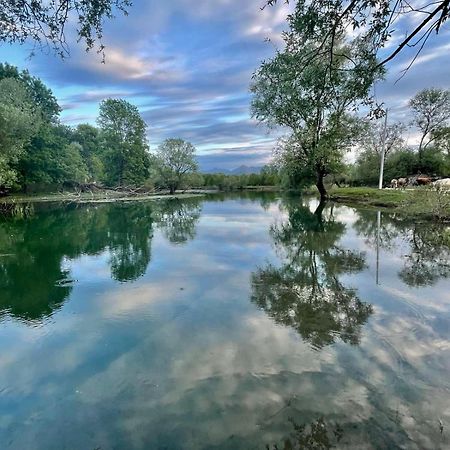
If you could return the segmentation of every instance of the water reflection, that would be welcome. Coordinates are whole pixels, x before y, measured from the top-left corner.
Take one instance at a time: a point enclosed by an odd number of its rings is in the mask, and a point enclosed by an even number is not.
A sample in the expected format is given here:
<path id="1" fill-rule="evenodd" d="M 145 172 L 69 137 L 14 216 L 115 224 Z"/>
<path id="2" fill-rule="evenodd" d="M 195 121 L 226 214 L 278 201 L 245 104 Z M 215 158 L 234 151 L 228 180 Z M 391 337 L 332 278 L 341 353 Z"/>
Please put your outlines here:
<path id="1" fill-rule="evenodd" d="M 338 423 L 334 424 L 327 424 L 323 416 L 318 418 L 318 419 L 309 424 L 298 424 L 291 417 L 289 420 L 294 430 L 288 438 L 284 439 L 282 444 L 267 445 L 265 449 L 269 450 L 329 450 L 336 447 L 343 437 L 344 431 L 342 427 Z"/>
<path id="2" fill-rule="evenodd" d="M 358 211 L 341 205 L 316 207 L 315 200 L 302 203 L 292 200 L 276 201 L 229 196 L 227 201 L 195 200 L 178 213 L 174 203 L 159 202 L 118 205 L 37 212 L 34 227 L 27 229 L 27 223 L 7 221 L 0 224 L 2 253 L 30 257 L 24 268 L 45 279 L 48 272 L 33 264 L 33 257 L 45 262 L 45 246 L 58 256 L 49 288 L 70 289 L 70 299 L 52 318 L 32 327 L 10 319 L 0 321 L 0 442 L 11 449 L 109 448 L 152 449 L 229 449 L 274 448 L 448 449 L 449 327 L 448 281 L 423 288 L 409 289 L 397 276 L 406 246 L 394 241 L 392 251 L 382 250 L 382 284 L 373 283 L 375 252 L 354 229 Z M 281 307 L 270 306 L 282 320 L 260 310 L 248 299 L 255 290 Z M 277 276 L 267 289 L 249 284 L 249 279 L 272 268 Z M 13 280 L 6 256 L 0 260 L 8 276 L 1 283 L 25 281 L 39 296 L 25 273 Z M 113 255 L 119 262 L 123 253 L 133 269 L 124 271 L 119 277 L 112 272 Z M 19 288 L 5 287 L 10 299 L 5 308 L 21 302 Z M 364 325 L 354 310 L 367 309 L 370 302 L 376 310 Z M 181 232 L 172 229 L 169 216 L 180 223 Z M 358 345 L 341 344 L 340 340 L 359 341 Z M 308 293 L 300 302 L 295 290 Z M 292 327 L 302 329 L 304 342 Z M 48 236 L 43 222 L 52 223 Z M 143 276 L 141 267 L 151 258 Z M 339 344 L 322 347 L 333 340 Z"/>
<path id="3" fill-rule="evenodd" d="M 365 268 L 365 253 L 343 248 L 339 242 L 345 231 L 345 225 L 333 216 L 333 206 L 326 207 L 324 203 L 319 204 L 313 213 L 308 205 L 292 199 L 284 200 L 284 207 L 287 213 L 287 220 L 271 227 L 271 235 L 282 263 L 281 266 L 268 265 L 255 271 L 252 276 L 252 295 L 251 300 L 277 322 L 294 328 L 303 338 L 317 348 L 321 348 L 339 339 L 352 344 L 357 344 L 360 338 L 361 328 L 372 312 L 372 307 L 358 298 L 356 291 L 343 285 L 339 278 L 341 275 L 360 272 Z"/>
<path id="4" fill-rule="evenodd" d="M 182 200 L 175 198 L 160 202 L 155 210 L 155 218 L 165 237 L 172 243 L 181 244 L 195 238 L 195 228 L 201 213 L 201 200 L 197 197 L 193 197 Z"/>
<path id="5" fill-rule="evenodd" d="M 141 203 L 130 203 L 88 206 L 78 205 L 65 206 L 45 205 L 35 214 L 29 217 L 2 218 L 0 225 L 0 314 L 7 313 L 18 318 L 31 321 L 49 316 L 54 310 L 58 309 L 69 295 L 76 280 L 72 279 L 69 267 L 70 261 L 83 255 L 95 255 L 107 258 L 111 276 L 115 281 L 128 282 L 136 280 L 145 273 L 151 258 L 151 243 L 155 226 L 160 228 L 170 242 L 183 243 L 195 237 L 195 227 L 200 215 L 200 199 L 192 199 L 187 202 L 172 201 Z"/>
<path id="6" fill-rule="evenodd" d="M 364 236 L 368 244 L 373 247 L 377 246 L 389 251 L 401 251 L 401 267 L 398 272 L 399 278 L 407 285 L 413 287 L 421 287 L 435 284 L 440 279 L 450 277 L 450 235 L 447 229 L 442 225 L 430 222 L 424 223 L 412 221 L 413 220 L 391 213 L 382 213 L 379 227 L 374 211 L 358 211 L 358 217 L 354 224 L 355 229 L 359 235 Z"/>

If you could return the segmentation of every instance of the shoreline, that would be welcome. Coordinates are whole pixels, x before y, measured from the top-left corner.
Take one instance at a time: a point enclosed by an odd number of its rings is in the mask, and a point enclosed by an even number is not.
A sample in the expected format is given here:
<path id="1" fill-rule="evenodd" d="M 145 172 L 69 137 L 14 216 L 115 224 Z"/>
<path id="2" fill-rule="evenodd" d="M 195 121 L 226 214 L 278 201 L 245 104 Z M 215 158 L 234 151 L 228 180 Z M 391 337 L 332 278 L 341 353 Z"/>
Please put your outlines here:
<path id="1" fill-rule="evenodd" d="M 345 204 L 363 206 L 374 208 L 381 208 L 402 214 L 406 216 L 447 223 L 450 222 L 450 191 L 437 192 L 432 190 L 419 188 L 406 190 L 394 189 L 386 189 L 380 190 L 376 188 L 370 188 L 364 187 L 358 188 L 349 187 L 345 188 L 334 188 L 329 191 L 329 200 Z"/>

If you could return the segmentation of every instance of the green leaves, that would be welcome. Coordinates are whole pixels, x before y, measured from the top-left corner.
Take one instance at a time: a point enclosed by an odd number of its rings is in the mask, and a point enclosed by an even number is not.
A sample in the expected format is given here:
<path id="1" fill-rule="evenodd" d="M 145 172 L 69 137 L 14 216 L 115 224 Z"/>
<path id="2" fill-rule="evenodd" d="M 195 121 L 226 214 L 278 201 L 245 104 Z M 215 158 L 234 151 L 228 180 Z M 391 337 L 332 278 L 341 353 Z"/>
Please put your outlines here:
<path id="1" fill-rule="evenodd" d="M 104 19 L 114 18 L 114 9 L 127 15 L 127 10 L 131 5 L 131 0 L 69 0 L 61 1 L 53 0 L 45 1 L 26 0 L 22 1 L 12 0 L 3 0 L 0 5 L 0 17 L 2 25 L 0 29 L 0 40 L 9 43 L 23 43 L 28 40 L 33 40 L 38 48 L 49 48 L 62 57 L 68 55 L 69 51 L 65 35 L 66 26 L 70 19 L 76 26 L 78 41 L 84 41 L 87 50 L 92 49 L 98 41 L 98 51 L 102 52 L 104 48 L 102 41 Z"/>
<path id="2" fill-rule="evenodd" d="M 289 30 L 284 33 L 285 49 L 274 56 L 271 60 L 263 62 L 254 75 L 251 89 L 253 93 L 252 112 L 255 118 L 272 126 L 280 126 L 288 129 L 291 133 L 281 159 L 286 171 L 296 177 L 301 174 L 310 180 L 313 174 L 317 175 L 317 186 L 324 197 L 323 177 L 341 167 L 344 152 L 351 146 L 358 131 L 357 121 L 349 115 L 362 102 L 369 102 L 369 90 L 374 81 L 383 75 L 383 70 L 377 67 L 374 47 L 369 40 L 360 38 L 353 39 L 345 35 L 343 25 L 335 20 L 342 5 L 340 1 L 323 0 L 321 9 L 315 8 L 316 3 L 298 2 L 294 13 L 288 17 Z"/>
<path id="3" fill-rule="evenodd" d="M 40 116 L 39 111 L 35 106 L 28 92 L 24 83 L 13 78 L 5 78 L 0 80 L 0 187 L 5 188 L 11 188 L 18 180 L 17 164 L 24 152 L 26 146 L 37 131 L 40 124 Z"/>
<path id="4" fill-rule="evenodd" d="M 155 163 L 159 178 L 159 184 L 168 188 L 172 194 L 187 181 L 189 175 L 198 171 L 198 165 L 195 158 L 195 147 L 189 142 L 179 139 L 172 138 L 164 141 L 158 148 Z"/>
<path id="5" fill-rule="evenodd" d="M 105 164 L 107 168 L 106 180 L 108 184 L 122 186 L 142 184 L 148 177 L 150 164 L 146 134 L 146 123 L 142 118 L 137 107 L 122 99 L 108 99 L 101 102 L 100 107 L 100 114 L 97 121 L 102 131 Z"/>

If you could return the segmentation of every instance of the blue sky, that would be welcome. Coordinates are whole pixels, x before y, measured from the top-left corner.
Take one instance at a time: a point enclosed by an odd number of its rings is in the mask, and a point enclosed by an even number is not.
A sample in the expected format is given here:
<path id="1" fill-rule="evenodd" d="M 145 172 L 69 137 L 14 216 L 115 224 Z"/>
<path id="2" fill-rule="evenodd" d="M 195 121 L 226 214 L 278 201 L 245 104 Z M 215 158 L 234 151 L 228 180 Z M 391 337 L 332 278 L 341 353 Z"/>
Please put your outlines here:
<path id="1" fill-rule="evenodd" d="M 82 45 L 77 45 L 70 31 L 67 37 L 71 42 L 69 58 L 63 60 L 51 54 L 38 53 L 30 59 L 31 46 L 0 45 L 0 59 L 30 70 L 32 74 L 41 78 L 54 92 L 63 108 L 61 119 L 70 126 L 83 122 L 94 122 L 98 112 L 98 104 L 104 97 L 124 98 L 137 105 L 148 126 L 148 135 L 152 150 L 167 137 L 179 137 L 191 141 L 197 148 L 201 166 L 205 169 L 216 167 L 233 168 L 242 164 L 258 166 L 269 161 L 277 136 L 250 118 L 249 105 L 250 101 L 249 86 L 251 75 L 263 59 L 273 56 L 275 46 L 280 45 L 280 32 L 284 28 L 288 6 L 283 4 L 260 11 L 263 0 L 135 0 L 128 17 L 119 16 L 105 26 L 106 63 L 102 64 L 100 56 L 94 52 L 85 53 Z M 407 105 L 408 99 L 422 88 L 432 86 L 450 88 L 450 35 L 447 25 L 438 37 L 434 37 L 413 67 L 399 82 L 395 83 L 408 61 L 406 54 L 392 63 L 386 80 L 375 87 L 376 96 L 391 108 L 391 120 L 401 119 L 408 120 Z M 411 144 L 415 142 L 416 133 L 410 129 L 407 136 Z M 399 28 L 392 44 L 403 33 Z M 271 43 L 265 42 L 266 37 L 271 38 Z"/>

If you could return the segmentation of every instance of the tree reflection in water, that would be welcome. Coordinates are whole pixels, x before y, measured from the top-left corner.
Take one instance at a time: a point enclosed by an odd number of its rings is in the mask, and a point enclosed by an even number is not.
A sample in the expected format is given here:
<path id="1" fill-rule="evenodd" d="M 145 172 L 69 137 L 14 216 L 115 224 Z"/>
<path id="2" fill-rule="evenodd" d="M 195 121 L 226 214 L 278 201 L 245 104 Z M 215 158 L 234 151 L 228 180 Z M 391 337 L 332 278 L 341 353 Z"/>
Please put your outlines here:
<path id="1" fill-rule="evenodd" d="M 430 222 L 417 222 L 393 213 L 383 213 L 379 231 L 374 211 L 358 211 L 358 218 L 353 226 L 360 236 L 364 236 L 368 245 L 376 247 L 378 237 L 378 245 L 386 250 L 390 250 L 401 247 L 402 259 L 402 267 L 398 273 L 400 279 L 410 287 L 421 287 L 435 284 L 440 279 L 450 277 L 450 235 L 448 229 L 441 224 Z"/>
<path id="2" fill-rule="evenodd" d="M 339 279 L 342 274 L 357 273 L 365 268 L 365 255 L 342 247 L 339 242 L 345 231 L 345 225 L 334 218 L 333 208 L 321 203 L 314 212 L 300 202 L 293 200 L 288 200 L 283 203 L 287 213 L 287 220 L 271 228 L 271 234 L 278 254 L 283 263 L 279 268 L 272 265 L 256 270 L 252 276 L 252 301 L 277 322 L 292 327 L 315 348 L 321 348 L 338 340 L 357 345 L 360 338 L 361 328 L 372 312 L 372 306 L 361 301 L 354 290 L 343 285 Z"/>
<path id="3" fill-rule="evenodd" d="M 201 215 L 201 200 L 198 196 L 182 200 L 175 198 L 160 202 L 155 209 L 154 214 L 155 220 L 165 237 L 172 243 L 181 244 L 193 239 L 195 236 L 196 225 Z"/>
<path id="4" fill-rule="evenodd" d="M 338 424 L 327 424 L 322 416 L 308 425 L 306 424 L 298 424 L 292 419 L 289 420 L 293 427 L 294 431 L 289 438 L 286 438 L 281 445 L 275 444 L 271 446 L 267 445 L 265 449 L 270 450 L 329 450 L 336 447 L 336 445 L 342 438 L 344 431 L 342 427 Z"/>
<path id="5" fill-rule="evenodd" d="M 99 205 L 79 205 L 63 206 L 41 205 L 40 211 L 30 217 L 12 217 L 0 219 L 0 316 L 6 314 L 28 321 L 40 320 L 52 314 L 54 310 L 58 309 L 69 295 L 75 282 L 71 277 L 68 262 L 83 255 L 98 255 L 107 250 L 109 257 L 108 262 L 112 279 L 122 282 L 134 281 L 145 273 L 151 258 L 151 245 L 154 225 L 161 227 L 165 236 L 172 242 L 183 243 L 195 236 L 195 226 L 200 214 L 200 199 L 186 203 L 180 202 L 175 203 L 165 202 L 130 203 Z"/>

